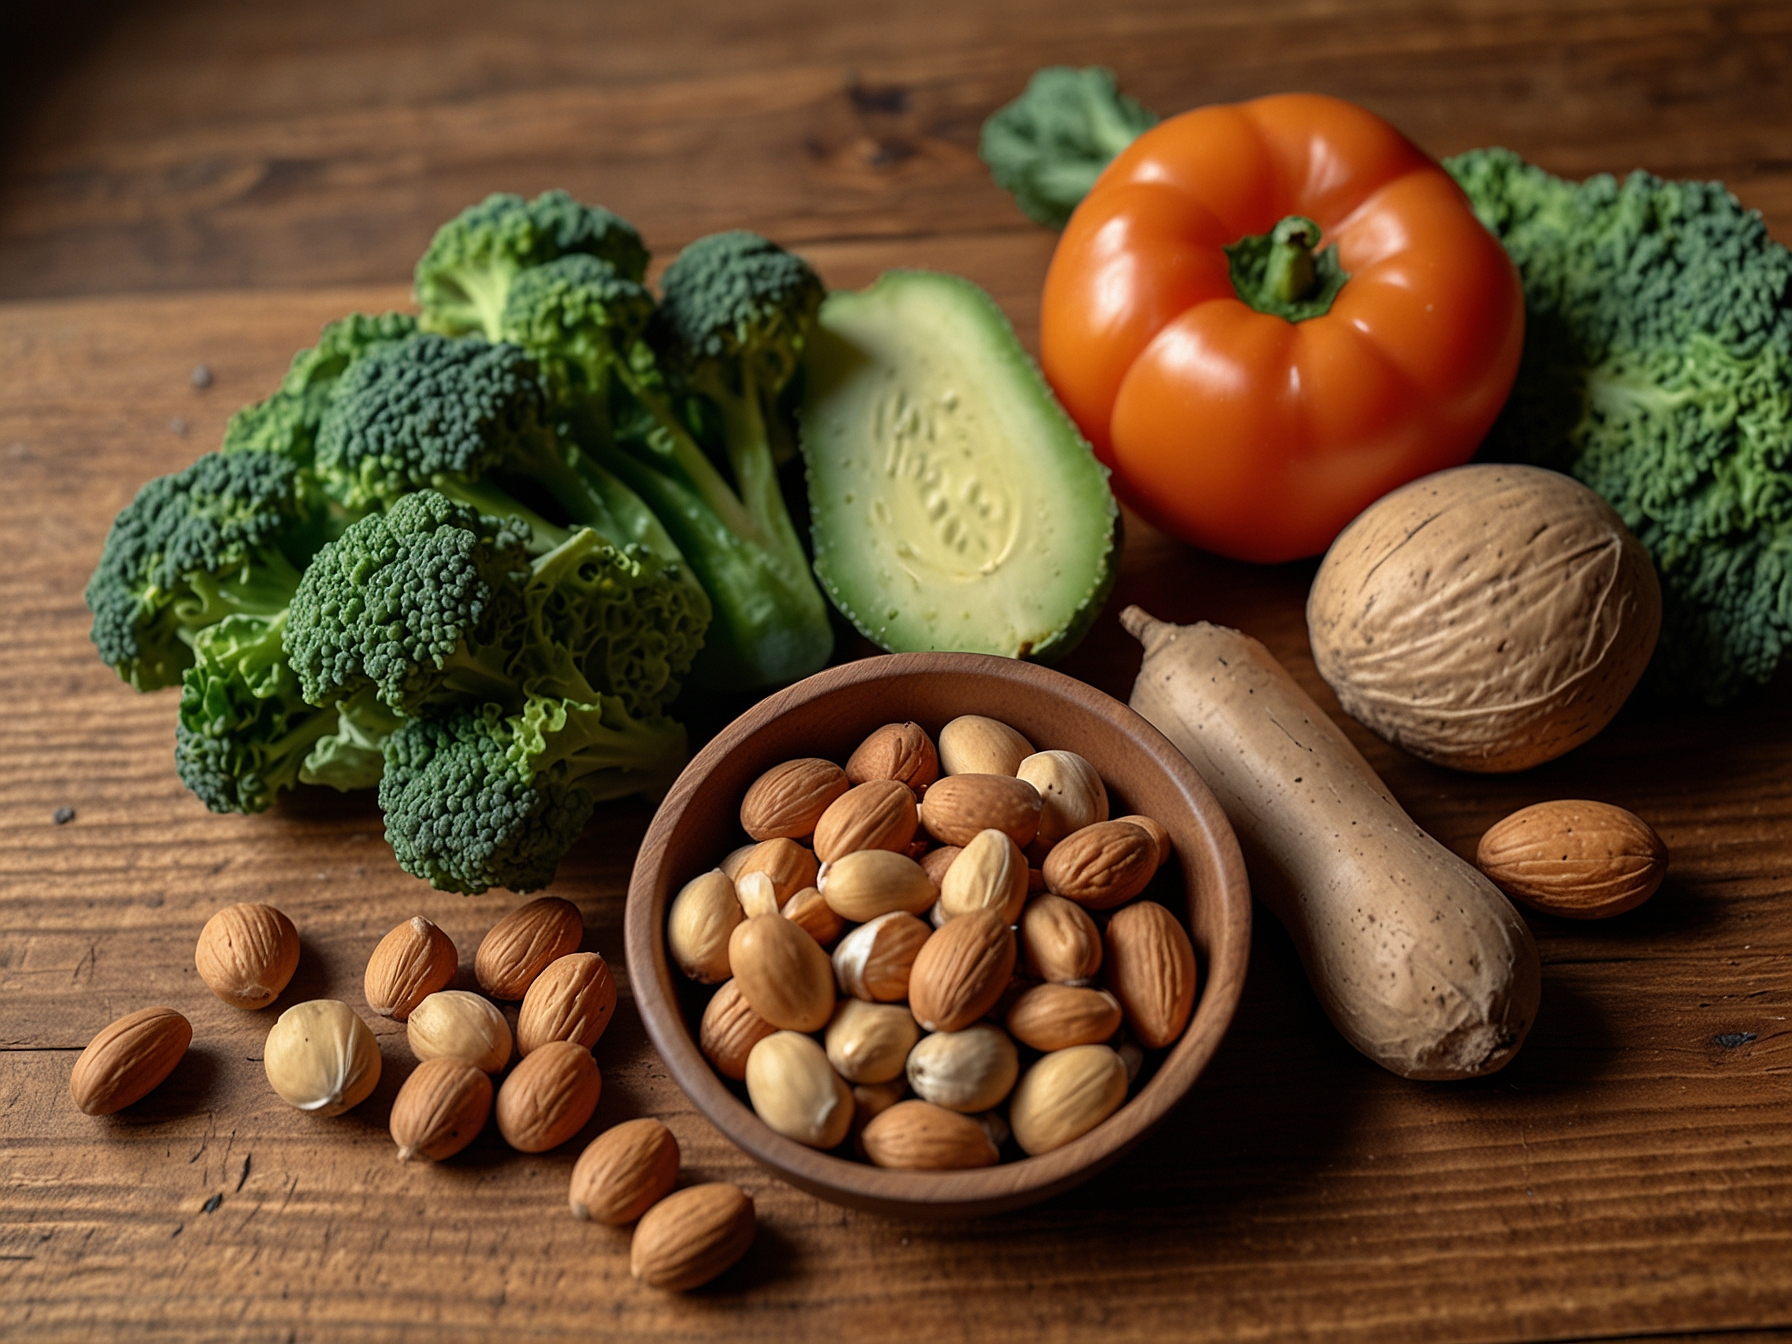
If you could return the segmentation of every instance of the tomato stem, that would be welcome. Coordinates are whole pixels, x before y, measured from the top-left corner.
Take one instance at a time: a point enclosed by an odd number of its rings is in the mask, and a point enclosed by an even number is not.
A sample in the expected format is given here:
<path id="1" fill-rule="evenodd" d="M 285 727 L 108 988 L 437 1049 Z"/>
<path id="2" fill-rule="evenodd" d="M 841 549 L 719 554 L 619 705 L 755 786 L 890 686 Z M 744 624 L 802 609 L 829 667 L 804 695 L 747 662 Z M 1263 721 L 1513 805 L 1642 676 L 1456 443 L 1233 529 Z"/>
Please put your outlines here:
<path id="1" fill-rule="evenodd" d="M 1229 259 L 1232 282 L 1239 298 L 1255 310 L 1294 322 L 1325 314 L 1349 277 L 1338 263 L 1335 246 L 1314 253 L 1321 231 L 1315 222 L 1303 216 L 1290 215 L 1279 221 L 1269 233 L 1247 236 L 1224 249 Z"/>

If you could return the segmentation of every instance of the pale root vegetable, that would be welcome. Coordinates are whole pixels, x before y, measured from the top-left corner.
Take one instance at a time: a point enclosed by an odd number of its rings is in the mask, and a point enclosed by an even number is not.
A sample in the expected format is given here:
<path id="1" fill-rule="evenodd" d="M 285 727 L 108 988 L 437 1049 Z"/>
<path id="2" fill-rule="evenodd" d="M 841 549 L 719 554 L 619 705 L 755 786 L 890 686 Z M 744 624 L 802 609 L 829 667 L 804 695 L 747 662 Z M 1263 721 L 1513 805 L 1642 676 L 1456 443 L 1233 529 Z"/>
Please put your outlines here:
<path id="1" fill-rule="evenodd" d="M 1434 763 L 1475 772 L 1515 772 L 1554 758 L 1595 735 L 1611 720 L 1637 683 L 1654 649 L 1661 620 L 1660 590 L 1650 557 L 1607 502 L 1569 476 L 1520 464 L 1475 464 L 1427 476 L 1385 496 L 1354 520 L 1334 542 L 1315 576 L 1306 610 L 1315 664 L 1346 712 L 1392 743 Z"/>
<path id="2" fill-rule="evenodd" d="M 1288 929 L 1327 1015 L 1351 1044 L 1390 1071 L 1415 1079 L 1457 1079 L 1490 1074 L 1513 1058 L 1534 1020 L 1540 992 L 1539 961 L 1533 938 L 1513 907 L 1489 880 L 1425 833 L 1400 807 L 1367 762 L 1262 644 L 1237 631 L 1209 624 L 1173 627 L 1131 606 L 1121 621 L 1145 645 L 1145 657 L 1130 703 L 1184 752 L 1220 801 L 1241 843 L 1254 892 Z"/>

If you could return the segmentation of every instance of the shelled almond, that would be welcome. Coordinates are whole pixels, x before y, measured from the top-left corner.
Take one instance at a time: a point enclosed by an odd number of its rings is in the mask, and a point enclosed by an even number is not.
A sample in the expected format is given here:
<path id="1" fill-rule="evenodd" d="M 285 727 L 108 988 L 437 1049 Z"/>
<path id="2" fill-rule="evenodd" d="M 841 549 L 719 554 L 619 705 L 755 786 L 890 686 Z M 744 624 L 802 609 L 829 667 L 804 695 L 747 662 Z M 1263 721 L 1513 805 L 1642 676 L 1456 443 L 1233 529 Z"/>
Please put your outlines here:
<path id="1" fill-rule="evenodd" d="M 1166 906 L 1137 899 L 1172 855 L 1171 836 L 1158 821 L 1116 808 L 1095 766 L 1078 753 L 1035 744 L 999 720 L 970 714 L 948 722 L 937 743 L 918 723 L 890 723 L 870 734 L 841 766 L 818 757 L 785 762 L 761 773 L 741 803 L 742 824 L 753 843 L 735 846 L 679 893 L 668 916 L 668 944 L 676 964 L 698 983 L 719 983 L 702 1012 L 698 1045 L 720 1075 L 746 1084 L 747 1099 L 772 1130 L 809 1147 L 847 1149 L 880 1166 L 921 1170 L 973 1168 L 1061 1147 L 1096 1127 L 1118 1108 L 1158 1055 L 1179 1039 L 1193 1012 L 1197 986 L 1192 942 Z"/>

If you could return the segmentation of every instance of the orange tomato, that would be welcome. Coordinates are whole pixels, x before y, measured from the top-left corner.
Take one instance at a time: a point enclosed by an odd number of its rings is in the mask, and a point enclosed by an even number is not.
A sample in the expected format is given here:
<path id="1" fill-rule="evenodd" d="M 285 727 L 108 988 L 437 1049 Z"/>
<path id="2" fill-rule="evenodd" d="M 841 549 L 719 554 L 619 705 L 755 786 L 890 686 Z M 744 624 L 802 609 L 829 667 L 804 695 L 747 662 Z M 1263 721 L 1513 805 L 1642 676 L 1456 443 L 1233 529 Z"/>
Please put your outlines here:
<path id="1" fill-rule="evenodd" d="M 1120 497 L 1155 524 L 1206 549 L 1248 561 L 1277 562 L 1320 553 L 1356 514 L 1388 491 L 1416 477 L 1467 461 L 1491 426 L 1515 377 L 1523 336 L 1523 299 L 1515 268 L 1445 171 L 1378 116 L 1340 99 L 1297 93 L 1193 110 L 1146 131 L 1111 163 L 1067 224 L 1049 269 L 1041 314 L 1041 364 L 1064 404 L 1112 471 Z M 1227 247 L 1272 230 L 1291 215 L 1318 225 L 1317 253 L 1331 247 L 1345 278 L 1326 312 L 1292 321 L 1241 299 Z"/>

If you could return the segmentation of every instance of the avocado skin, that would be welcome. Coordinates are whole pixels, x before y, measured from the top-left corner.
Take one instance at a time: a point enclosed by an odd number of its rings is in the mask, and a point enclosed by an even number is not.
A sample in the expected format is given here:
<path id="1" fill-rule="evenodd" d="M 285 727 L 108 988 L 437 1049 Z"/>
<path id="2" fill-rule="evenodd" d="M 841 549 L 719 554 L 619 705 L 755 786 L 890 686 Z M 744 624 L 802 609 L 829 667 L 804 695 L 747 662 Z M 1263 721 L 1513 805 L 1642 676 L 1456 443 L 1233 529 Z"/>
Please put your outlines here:
<path id="1" fill-rule="evenodd" d="M 1052 664 L 1067 655 L 1086 634 L 1114 589 L 1123 539 L 1121 512 L 1107 483 L 1108 473 L 1056 399 L 1004 313 L 985 291 L 962 277 L 929 271 L 887 271 L 865 291 L 833 293 L 824 304 L 810 347 L 800 437 L 809 490 L 815 573 L 825 593 L 845 618 L 870 641 L 889 651 L 968 649 Z M 1077 498 L 1055 497 L 1048 502 L 1056 511 L 1094 510 L 1103 516 L 1095 529 L 1066 513 L 1070 530 L 1089 534 L 1055 580 L 1045 565 L 1037 568 L 1038 587 L 1066 594 L 1053 602 L 1049 630 L 1040 638 L 1017 647 L 969 646 L 940 628 L 931 639 L 903 639 L 864 613 L 908 601 L 908 594 L 878 587 L 878 561 L 891 559 L 873 528 L 852 517 L 834 518 L 826 481 L 839 436 L 825 431 L 829 413 L 854 396 L 846 370 L 884 363 L 886 373 L 901 372 L 876 355 L 854 347 L 842 331 L 874 323 L 880 335 L 918 355 L 923 335 L 902 330 L 899 308 L 916 303 L 931 306 L 971 360 L 985 365 L 980 396 L 1025 399 L 1025 412 L 1037 418 L 1048 452 L 1068 454 L 1051 473 L 1071 483 Z M 1029 560 L 1022 555 L 1003 562 L 1024 572 Z M 1028 454 L 1041 452 L 1038 442 L 1013 444 Z M 1036 464 L 1023 455 L 1022 468 Z"/>

